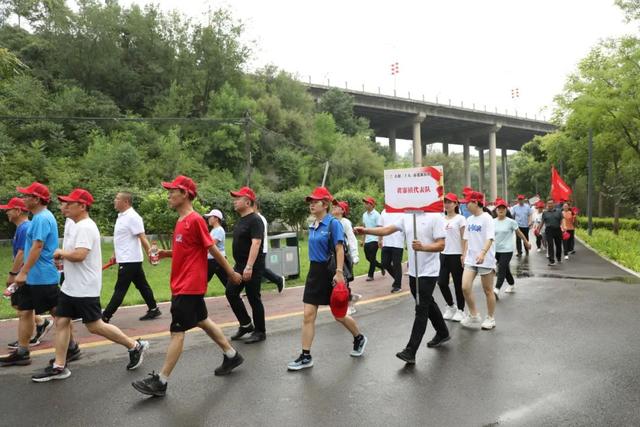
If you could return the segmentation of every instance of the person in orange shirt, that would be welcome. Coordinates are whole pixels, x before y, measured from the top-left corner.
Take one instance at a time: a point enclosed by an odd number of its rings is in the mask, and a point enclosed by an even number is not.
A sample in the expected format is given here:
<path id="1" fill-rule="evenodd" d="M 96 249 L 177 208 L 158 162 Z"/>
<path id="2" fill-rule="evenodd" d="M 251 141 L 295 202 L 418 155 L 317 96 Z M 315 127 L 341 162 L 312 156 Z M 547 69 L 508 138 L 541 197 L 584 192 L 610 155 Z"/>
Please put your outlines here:
<path id="1" fill-rule="evenodd" d="M 564 252 L 565 256 L 565 260 L 569 260 L 569 255 L 575 254 L 574 246 L 575 244 L 575 228 L 577 221 L 576 215 L 571 209 L 569 203 L 564 203 L 562 209 L 563 220 L 562 221 L 562 228 L 563 234 L 565 231 L 569 233 L 569 239 L 563 241 Z"/>

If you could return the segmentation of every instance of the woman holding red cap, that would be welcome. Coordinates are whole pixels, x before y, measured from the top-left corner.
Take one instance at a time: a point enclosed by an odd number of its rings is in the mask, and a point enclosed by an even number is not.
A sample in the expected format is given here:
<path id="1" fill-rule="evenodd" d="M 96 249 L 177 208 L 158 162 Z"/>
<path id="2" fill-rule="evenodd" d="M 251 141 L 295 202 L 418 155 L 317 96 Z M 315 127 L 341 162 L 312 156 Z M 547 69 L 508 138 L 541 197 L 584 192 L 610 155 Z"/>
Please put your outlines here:
<path id="1" fill-rule="evenodd" d="M 313 366 L 313 360 L 310 352 L 315 333 L 315 322 L 319 305 L 329 305 L 333 283 L 345 282 L 343 273 L 344 253 L 344 232 L 340 223 L 328 212 L 333 198 L 327 189 L 323 187 L 317 187 L 307 199 L 311 215 L 316 218 L 309 228 L 309 250 L 310 266 L 303 295 L 304 313 L 302 331 L 302 351 L 299 357 L 288 364 L 288 369 L 294 371 L 305 369 Z M 367 343 L 367 338 L 360 332 L 354 319 L 348 316 L 334 319 L 340 323 L 352 334 L 354 338 L 351 356 L 358 357 L 362 355 Z M 329 271 L 329 261 L 332 253 L 335 253 L 336 269 L 334 274 Z"/>
<path id="2" fill-rule="evenodd" d="M 464 263 L 462 248 L 462 244 L 466 220 L 460 213 L 458 203 L 458 198 L 454 193 L 449 193 L 444 196 L 445 216 L 445 247 L 440 256 L 440 268 L 438 284 L 442 294 L 447 304 L 443 317 L 446 320 L 451 320 L 459 322 L 463 320 L 465 304 L 464 297 L 462 290 L 462 279 Z M 453 278 L 457 307 L 453 302 L 453 297 L 449 288 L 449 278 L 451 275 Z"/>
<path id="3" fill-rule="evenodd" d="M 495 202 L 495 208 L 497 216 L 494 220 L 496 257 L 497 269 L 497 280 L 496 285 L 493 291 L 497 299 L 499 299 L 499 293 L 506 277 L 506 279 L 509 285 L 505 292 L 514 292 L 514 286 L 515 282 L 510 270 L 509 264 L 513 256 L 514 248 L 514 232 L 524 243 L 525 248 L 527 252 L 531 249 L 531 245 L 526 236 L 521 229 L 516 221 L 508 216 L 508 205 L 506 201 L 498 198 Z"/>
<path id="4" fill-rule="evenodd" d="M 463 276 L 463 291 L 465 300 L 469 307 L 469 315 L 460 323 L 466 327 L 474 327 L 480 325 L 482 329 L 489 330 L 495 327 L 494 313 L 495 309 L 495 295 L 493 291 L 493 285 L 494 271 L 496 266 L 494 241 L 495 235 L 493 218 L 490 214 L 484 211 L 484 194 L 477 192 L 469 194 L 467 206 L 472 215 L 468 218 L 463 237 L 463 252 L 465 256 L 465 264 Z M 481 275 L 481 282 L 486 297 L 488 313 L 486 318 L 483 322 L 476 306 L 472 287 L 476 275 Z"/>

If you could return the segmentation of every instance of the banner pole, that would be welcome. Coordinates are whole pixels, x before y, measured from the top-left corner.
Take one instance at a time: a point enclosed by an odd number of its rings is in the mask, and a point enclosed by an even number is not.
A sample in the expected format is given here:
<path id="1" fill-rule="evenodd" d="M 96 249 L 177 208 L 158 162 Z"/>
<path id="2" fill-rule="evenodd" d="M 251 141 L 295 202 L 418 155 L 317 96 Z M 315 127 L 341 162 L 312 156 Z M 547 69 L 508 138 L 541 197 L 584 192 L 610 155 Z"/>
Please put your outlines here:
<path id="1" fill-rule="evenodd" d="M 419 306 L 420 301 L 419 290 L 419 286 L 418 263 L 418 251 L 414 249 L 414 259 L 415 273 L 416 295 L 416 306 Z M 413 227 L 414 241 L 418 240 L 417 233 L 417 215 L 414 211 L 413 216 Z"/>

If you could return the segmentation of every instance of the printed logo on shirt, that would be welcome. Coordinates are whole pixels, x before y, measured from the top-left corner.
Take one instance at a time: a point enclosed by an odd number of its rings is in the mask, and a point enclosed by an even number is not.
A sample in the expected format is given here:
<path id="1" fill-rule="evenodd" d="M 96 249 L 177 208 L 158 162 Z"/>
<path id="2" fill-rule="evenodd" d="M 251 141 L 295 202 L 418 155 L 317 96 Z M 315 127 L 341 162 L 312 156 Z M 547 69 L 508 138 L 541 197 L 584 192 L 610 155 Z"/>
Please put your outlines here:
<path id="1" fill-rule="evenodd" d="M 468 226 L 468 230 L 471 232 L 481 232 L 482 230 L 482 226 L 477 224 L 471 224 Z"/>
<path id="2" fill-rule="evenodd" d="M 182 234 L 177 234 L 176 237 L 176 242 L 181 243 L 182 243 L 183 238 Z"/>

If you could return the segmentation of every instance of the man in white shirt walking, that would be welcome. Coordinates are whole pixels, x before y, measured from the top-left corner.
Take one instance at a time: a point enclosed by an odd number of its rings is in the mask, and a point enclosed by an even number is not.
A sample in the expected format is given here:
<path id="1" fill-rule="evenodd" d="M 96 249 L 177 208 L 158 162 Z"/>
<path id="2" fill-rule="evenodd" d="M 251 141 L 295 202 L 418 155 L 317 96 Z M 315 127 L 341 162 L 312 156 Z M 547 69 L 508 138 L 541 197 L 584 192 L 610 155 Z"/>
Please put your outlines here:
<path id="1" fill-rule="evenodd" d="M 394 280 L 392 284 L 391 293 L 397 292 L 401 290 L 402 272 L 402 262 L 405 237 L 401 231 L 396 232 L 382 237 L 381 262 L 385 270 L 389 271 Z M 379 219 L 378 226 L 383 227 L 397 223 L 405 215 L 402 213 L 390 213 L 383 209 Z"/>
<path id="2" fill-rule="evenodd" d="M 143 219 L 132 207 L 132 193 L 122 191 L 116 194 L 114 201 L 114 207 L 119 213 L 115 224 L 113 237 L 114 247 L 114 255 L 111 259 L 118 264 L 118 276 L 114 291 L 110 301 L 102 314 L 102 320 L 108 323 L 121 304 L 132 282 L 141 294 L 148 308 L 147 313 L 139 320 L 151 320 L 161 315 L 152 290 L 148 283 L 142 266 L 143 258 L 142 247 L 145 253 L 149 253 L 150 246 L 145 234 Z"/>

